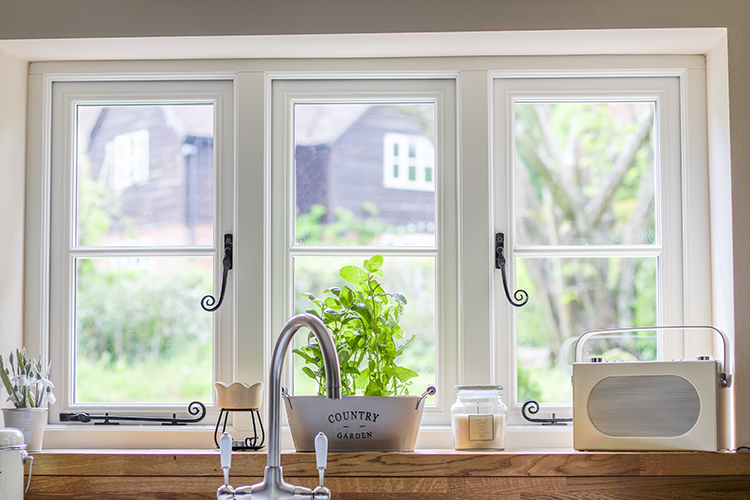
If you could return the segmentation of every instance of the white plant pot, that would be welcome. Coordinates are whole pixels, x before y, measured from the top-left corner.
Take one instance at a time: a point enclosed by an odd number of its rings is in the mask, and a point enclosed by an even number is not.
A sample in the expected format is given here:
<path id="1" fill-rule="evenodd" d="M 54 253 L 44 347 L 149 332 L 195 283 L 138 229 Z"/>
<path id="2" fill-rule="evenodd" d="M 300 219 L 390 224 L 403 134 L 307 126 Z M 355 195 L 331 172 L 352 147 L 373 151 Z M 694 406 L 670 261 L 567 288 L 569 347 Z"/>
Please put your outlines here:
<path id="1" fill-rule="evenodd" d="M 42 450 L 43 434 L 47 419 L 47 408 L 3 408 L 3 414 L 5 426 L 19 429 L 23 434 L 27 452 L 38 452 Z"/>

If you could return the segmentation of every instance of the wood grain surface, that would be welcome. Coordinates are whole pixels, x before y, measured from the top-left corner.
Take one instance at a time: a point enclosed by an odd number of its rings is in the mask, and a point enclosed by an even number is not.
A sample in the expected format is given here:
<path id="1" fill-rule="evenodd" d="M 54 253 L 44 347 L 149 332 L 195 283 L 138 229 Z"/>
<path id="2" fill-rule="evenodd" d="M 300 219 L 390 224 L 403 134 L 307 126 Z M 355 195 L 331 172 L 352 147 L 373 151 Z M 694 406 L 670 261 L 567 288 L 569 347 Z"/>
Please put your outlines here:
<path id="1" fill-rule="evenodd" d="M 722 453 L 627 453 L 556 451 L 480 453 L 432 450 L 410 453 L 330 453 L 326 481 L 336 500 L 507 499 L 591 500 L 668 499 L 750 499 L 750 454 Z M 101 450 L 93 451 L 53 450 L 35 454 L 33 476 L 27 500 L 60 499 L 207 499 L 216 498 L 216 490 L 223 481 L 217 450 Z M 286 480 L 291 483 L 311 487 L 318 483 L 313 453 L 282 453 L 282 463 Z M 234 485 L 253 484 L 261 479 L 267 456 L 260 452 L 234 452 L 230 482 Z"/>

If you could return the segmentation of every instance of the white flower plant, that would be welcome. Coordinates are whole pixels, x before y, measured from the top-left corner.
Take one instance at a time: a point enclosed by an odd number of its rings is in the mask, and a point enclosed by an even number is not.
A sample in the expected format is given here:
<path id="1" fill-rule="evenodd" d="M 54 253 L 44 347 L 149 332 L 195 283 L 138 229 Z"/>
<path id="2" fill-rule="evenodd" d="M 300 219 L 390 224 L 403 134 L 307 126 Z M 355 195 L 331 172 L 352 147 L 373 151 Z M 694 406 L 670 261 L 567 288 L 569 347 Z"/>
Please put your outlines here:
<path id="1" fill-rule="evenodd" d="M 16 408 L 38 408 L 43 406 L 47 403 L 54 404 L 56 399 L 52 391 L 54 385 L 49 378 L 51 363 L 44 370 L 40 361 L 27 356 L 25 348 L 15 351 L 15 359 L 12 351 L 8 359 L 9 368 L 5 366 L 2 355 L 0 355 L 0 377 L 9 395 L 7 401 L 11 401 Z"/>

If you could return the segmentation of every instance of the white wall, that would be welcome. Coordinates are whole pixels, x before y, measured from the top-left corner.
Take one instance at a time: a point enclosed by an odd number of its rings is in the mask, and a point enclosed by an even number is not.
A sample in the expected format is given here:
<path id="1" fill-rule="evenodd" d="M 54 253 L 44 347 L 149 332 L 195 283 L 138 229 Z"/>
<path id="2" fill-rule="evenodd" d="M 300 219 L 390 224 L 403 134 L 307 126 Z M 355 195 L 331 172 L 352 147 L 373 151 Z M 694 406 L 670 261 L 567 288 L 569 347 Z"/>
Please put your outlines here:
<path id="1" fill-rule="evenodd" d="M 0 353 L 5 361 L 11 350 L 22 346 L 23 324 L 24 229 L 25 151 L 26 105 L 28 64 L 0 50 Z M 0 389 L 1 402 L 6 399 L 5 391 Z"/>

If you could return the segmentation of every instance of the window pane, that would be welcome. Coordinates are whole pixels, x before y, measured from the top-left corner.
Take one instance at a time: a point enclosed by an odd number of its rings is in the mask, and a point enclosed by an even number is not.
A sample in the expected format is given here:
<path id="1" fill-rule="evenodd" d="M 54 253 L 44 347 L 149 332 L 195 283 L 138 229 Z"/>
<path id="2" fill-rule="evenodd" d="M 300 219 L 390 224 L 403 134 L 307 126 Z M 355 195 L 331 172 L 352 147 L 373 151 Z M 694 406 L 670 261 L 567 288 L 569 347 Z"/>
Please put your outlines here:
<path id="1" fill-rule="evenodd" d="M 95 106 L 80 105 L 77 109 L 77 176 L 78 184 L 76 194 L 77 246 L 148 246 L 211 245 L 213 241 L 213 105 Z"/>
<path id="2" fill-rule="evenodd" d="M 434 104 L 377 104 L 297 104 L 294 109 L 295 129 L 295 174 L 294 185 L 296 214 L 295 241 L 296 245 L 356 245 L 435 246 L 435 185 Z"/>
<path id="3" fill-rule="evenodd" d="M 584 259 L 544 258 L 518 258 L 516 262 L 518 287 L 527 290 L 533 299 L 516 311 L 517 327 L 518 401 L 522 402 L 531 399 L 546 403 L 572 403 L 570 378 L 576 337 L 592 329 L 652 325 L 656 324 L 656 284 L 657 258 L 588 258 Z M 610 360 L 656 360 L 656 336 L 647 332 L 628 337 L 598 338 L 587 343 L 586 361 L 590 355 L 602 355 Z"/>
<path id="4" fill-rule="evenodd" d="M 399 257 L 385 256 L 382 270 L 384 276 L 376 278 L 387 293 L 397 293 L 403 295 L 407 301 L 399 324 L 403 329 L 403 339 L 395 342 L 399 345 L 413 336 L 414 340 L 396 360 L 396 364 L 416 371 L 419 377 L 412 379 L 408 390 L 410 394 L 421 394 L 427 386 L 435 383 L 435 259 L 431 257 Z M 341 258 L 331 257 L 295 257 L 294 262 L 294 272 L 295 314 L 311 309 L 317 309 L 313 302 L 301 294 L 310 292 L 318 299 L 324 300 L 333 295 L 324 291 L 331 287 L 341 287 L 346 284 L 338 272 L 345 265 L 363 266 L 364 258 L 350 257 Z M 301 358 L 294 356 L 294 384 L 295 394 L 317 394 L 317 384 L 302 372 L 304 365 Z M 296 335 L 295 340 L 296 349 L 308 343 L 305 335 Z M 329 303 L 326 307 L 336 307 Z M 365 362 L 360 369 L 367 367 Z"/>
<path id="5" fill-rule="evenodd" d="M 212 317 L 197 306 L 201 298 L 212 291 L 212 258 L 133 257 L 129 258 L 97 258 L 77 260 L 76 307 L 76 352 L 75 403 L 132 402 L 140 403 L 210 401 L 212 397 Z"/>
<path id="6" fill-rule="evenodd" d="M 535 102 L 515 104 L 515 167 L 516 233 L 518 245 L 583 245 L 650 244 L 655 242 L 654 102 L 563 103 L 559 102 Z"/>

